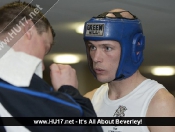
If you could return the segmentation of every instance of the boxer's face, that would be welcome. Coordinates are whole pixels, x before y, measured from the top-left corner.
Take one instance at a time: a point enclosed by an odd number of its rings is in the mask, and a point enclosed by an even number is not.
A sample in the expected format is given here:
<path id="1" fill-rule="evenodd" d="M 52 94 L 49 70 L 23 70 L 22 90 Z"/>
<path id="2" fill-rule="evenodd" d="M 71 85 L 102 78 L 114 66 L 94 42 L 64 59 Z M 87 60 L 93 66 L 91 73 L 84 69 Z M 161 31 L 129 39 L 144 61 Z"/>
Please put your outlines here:
<path id="1" fill-rule="evenodd" d="M 121 51 L 121 48 L 119 43 L 115 41 L 103 40 L 105 41 L 88 41 L 87 44 L 90 50 L 90 55 L 93 62 L 93 68 L 96 74 L 97 80 L 104 83 L 109 82 L 115 79 L 116 72 L 119 64 Z"/>

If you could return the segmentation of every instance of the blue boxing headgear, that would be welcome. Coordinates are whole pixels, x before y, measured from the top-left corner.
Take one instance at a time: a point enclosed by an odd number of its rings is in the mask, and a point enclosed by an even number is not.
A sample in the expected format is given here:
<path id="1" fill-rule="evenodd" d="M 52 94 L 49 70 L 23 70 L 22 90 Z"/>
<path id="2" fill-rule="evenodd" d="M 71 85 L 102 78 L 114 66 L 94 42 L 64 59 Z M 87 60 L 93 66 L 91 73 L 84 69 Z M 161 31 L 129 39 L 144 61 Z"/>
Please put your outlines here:
<path id="1" fill-rule="evenodd" d="M 133 19 L 131 19 L 125 18 L 120 15 L 121 12 L 106 12 L 96 17 L 91 18 L 89 21 L 85 22 L 84 31 L 84 41 L 94 41 L 109 40 L 113 40 L 119 42 L 121 47 L 121 55 L 120 60 L 117 71 L 116 72 L 116 76 L 114 80 L 119 80 L 127 78 L 134 74 L 137 71 L 143 60 L 143 53 L 145 42 L 145 38 L 143 34 L 141 23 L 137 17 L 133 15 L 129 12 L 133 17 Z M 90 55 L 88 47 L 86 47 L 88 60 L 91 71 L 96 78 L 96 75 L 93 69 L 93 63 L 91 58 Z M 109 17 L 105 16 L 109 13 L 113 13 L 116 17 Z"/>

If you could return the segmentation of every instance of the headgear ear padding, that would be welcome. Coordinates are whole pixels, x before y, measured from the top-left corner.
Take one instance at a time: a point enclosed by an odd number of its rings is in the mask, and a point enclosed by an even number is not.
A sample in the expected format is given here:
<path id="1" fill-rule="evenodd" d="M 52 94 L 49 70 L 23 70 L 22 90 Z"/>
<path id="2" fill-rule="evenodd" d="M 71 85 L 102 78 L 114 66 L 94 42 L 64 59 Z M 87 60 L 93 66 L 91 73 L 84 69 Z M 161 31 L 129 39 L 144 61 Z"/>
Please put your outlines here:
<path id="1" fill-rule="evenodd" d="M 137 71 L 143 60 L 143 51 L 145 43 L 145 39 L 143 35 L 142 27 L 140 21 L 135 17 L 132 19 L 128 19 L 120 17 L 121 18 L 111 18 L 103 16 L 101 17 L 100 15 L 100 18 L 96 17 L 91 18 L 90 20 L 85 23 L 84 30 L 84 41 L 95 41 L 108 40 L 112 40 L 116 41 L 120 43 L 121 49 L 120 61 L 118 65 L 118 68 L 116 72 L 116 76 L 114 80 L 119 80 L 130 77 L 132 75 Z M 86 46 L 88 60 L 91 71 L 96 78 L 96 75 L 93 69 L 93 62 L 90 55 L 88 47 Z"/>
<path id="2" fill-rule="evenodd" d="M 137 62 L 141 61 L 143 54 L 143 52 L 145 44 L 145 38 L 142 33 L 139 33 L 135 35 L 133 39 L 133 44 L 132 42 L 133 46 L 132 58 L 135 63 L 139 63 Z"/>

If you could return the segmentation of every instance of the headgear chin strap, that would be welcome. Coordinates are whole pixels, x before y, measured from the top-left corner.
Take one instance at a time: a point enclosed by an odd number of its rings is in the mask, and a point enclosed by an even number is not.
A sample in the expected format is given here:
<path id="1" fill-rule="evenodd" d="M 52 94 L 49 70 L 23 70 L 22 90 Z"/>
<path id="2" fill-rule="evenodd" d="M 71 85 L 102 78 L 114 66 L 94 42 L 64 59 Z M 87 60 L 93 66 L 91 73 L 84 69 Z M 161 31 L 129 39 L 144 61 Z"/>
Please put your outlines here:
<path id="1" fill-rule="evenodd" d="M 145 42 L 145 38 L 143 35 L 142 27 L 140 22 L 138 18 L 129 12 L 133 17 L 133 19 L 130 19 L 122 17 L 121 12 L 106 12 L 102 14 L 101 14 L 96 17 L 91 18 L 89 21 L 85 22 L 84 31 L 84 41 L 93 41 L 110 40 L 114 40 L 120 43 L 121 47 L 121 55 L 120 60 L 117 71 L 116 72 L 116 76 L 114 80 L 119 80 L 127 78 L 134 74 L 137 70 L 141 64 L 143 60 L 143 53 Z M 86 47 L 88 60 L 91 71 L 96 78 L 96 75 L 93 69 L 93 63 L 91 58 L 90 55 L 88 47 Z M 116 17 L 109 17 L 105 16 L 109 13 L 113 13 Z"/>

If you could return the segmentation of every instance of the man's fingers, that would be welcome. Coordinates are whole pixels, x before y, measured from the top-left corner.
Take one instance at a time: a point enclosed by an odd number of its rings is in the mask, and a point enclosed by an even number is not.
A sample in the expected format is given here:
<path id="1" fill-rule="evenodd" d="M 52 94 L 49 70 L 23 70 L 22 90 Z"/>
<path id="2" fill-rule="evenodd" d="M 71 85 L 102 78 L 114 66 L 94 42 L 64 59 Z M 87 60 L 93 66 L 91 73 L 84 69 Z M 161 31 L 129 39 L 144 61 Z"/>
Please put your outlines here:
<path id="1" fill-rule="evenodd" d="M 53 64 L 50 66 L 50 70 L 53 71 L 60 72 L 61 70 L 59 66 L 57 65 L 59 64 Z"/>
<path id="2" fill-rule="evenodd" d="M 78 88 L 78 82 L 75 69 L 73 68 L 69 65 L 57 64 L 52 64 L 50 67 L 51 70 L 50 75 L 52 84 L 55 90 L 57 90 L 63 85 L 70 85 L 76 88 Z"/>
<path id="3" fill-rule="evenodd" d="M 57 66 L 58 66 L 60 70 L 69 69 L 73 68 L 69 65 L 57 64 Z"/>

